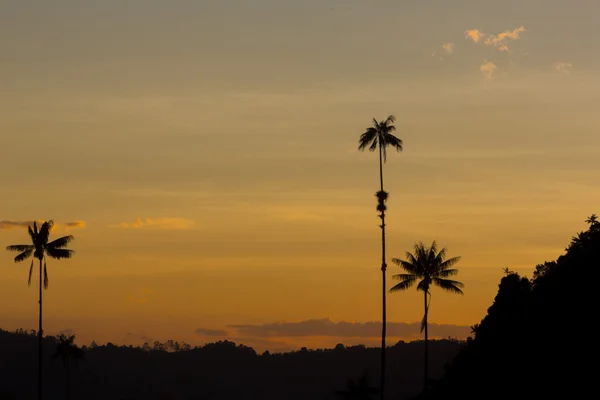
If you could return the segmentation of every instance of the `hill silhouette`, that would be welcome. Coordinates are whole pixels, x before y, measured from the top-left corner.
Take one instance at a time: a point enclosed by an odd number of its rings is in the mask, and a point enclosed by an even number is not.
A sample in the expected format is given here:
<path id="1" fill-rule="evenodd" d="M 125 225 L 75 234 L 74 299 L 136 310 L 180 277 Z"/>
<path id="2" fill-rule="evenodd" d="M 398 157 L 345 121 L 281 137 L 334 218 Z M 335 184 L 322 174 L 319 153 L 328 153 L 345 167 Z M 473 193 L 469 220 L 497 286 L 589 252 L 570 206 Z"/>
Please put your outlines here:
<path id="1" fill-rule="evenodd" d="M 475 336 L 467 340 L 467 345 L 446 369 L 446 373 L 427 394 L 417 396 L 419 400 L 458 398 L 465 400 L 487 398 L 533 399 L 538 398 L 586 398 L 596 389 L 592 376 L 597 359 L 590 357 L 593 339 L 588 328 L 597 314 L 596 284 L 600 270 L 600 224 L 593 214 L 587 221 L 589 229 L 576 235 L 566 249 L 566 253 L 554 261 L 537 265 L 532 280 L 508 270 L 501 280 L 498 293 L 485 318 L 473 328 Z"/>
<path id="2" fill-rule="evenodd" d="M 345 347 L 340 344 L 335 349 L 301 350 L 287 353 L 271 354 L 267 352 L 259 355 L 252 348 L 225 341 L 194 347 L 172 341 L 164 343 L 147 344 L 142 347 L 106 345 L 85 347 L 85 359 L 71 369 L 71 398 L 91 400 L 180 399 L 184 400 L 217 399 L 336 399 L 335 392 L 345 388 L 349 378 L 358 379 L 365 373 L 371 385 L 376 386 L 379 376 L 380 348 L 366 348 L 362 346 Z M 34 399 L 35 394 L 37 346 L 35 332 L 18 331 L 10 332 L 0 330 L 0 400 Z M 401 342 L 388 348 L 389 395 L 397 399 L 408 398 L 421 391 L 423 352 L 423 341 Z M 44 345 L 44 400 L 64 399 L 64 371 L 61 363 L 50 361 L 56 349 L 57 339 L 49 336 Z M 464 345 L 464 341 L 448 339 L 430 341 L 431 363 L 431 376 L 441 377 L 444 365 L 456 355 Z"/>

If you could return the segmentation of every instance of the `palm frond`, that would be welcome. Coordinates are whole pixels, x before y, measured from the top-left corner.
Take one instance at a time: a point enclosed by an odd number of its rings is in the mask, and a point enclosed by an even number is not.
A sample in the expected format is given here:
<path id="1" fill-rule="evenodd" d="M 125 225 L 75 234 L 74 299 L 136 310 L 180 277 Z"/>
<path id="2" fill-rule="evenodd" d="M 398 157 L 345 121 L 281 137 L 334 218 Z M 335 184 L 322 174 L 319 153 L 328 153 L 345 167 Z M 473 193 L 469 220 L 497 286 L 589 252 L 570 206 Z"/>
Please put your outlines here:
<path id="1" fill-rule="evenodd" d="M 393 275 L 392 278 L 398 280 L 408 280 L 415 279 L 415 280 L 419 278 L 418 276 L 411 274 L 395 274 L 397 275 Z"/>
<path id="2" fill-rule="evenodd" d="M 51 248 L 47 248 L 46 251 L 47 255 L 55 259 L 68 259 L 72 257 L 75 252 L 73 250 L 65 249 Z"/>
<path id="3" fill-rule="evenodd" d="M 53 248 L 58 249 L 63 248 L 70 242 L 75 238 L 71 235 L 69 235 L 57 239 L 47 244 L 47 248 Z"/>
<path id="4" fill-rule="evenodd" d="M 394 123 L 396 121 L 396 117 L 392 114 L 388 116 L 385 122 L 386 124 L 390 123 Z"/>
<path id="5" fill-rule="evenodd" d="M 373 152 L 377 149 L 379 142 L 378 138 L 376 137 L 372 142 L 369 148 L 369 151 Z"/>
<path id="6" fill-rule="evenodd" d="M 429 278 L 425 278 L 420 281 L 417 287 L 417 290 L 420 291 L 428 292 L 431 283 L 431 279 Z"/>
<path id="7" fill-rule="evenodd" d="M 374 127 L 370 127 L 360 136 L 359 141 L 359 145 L 358 149 L 362 151 L 366 149 L 368 146 L 372 147 L 372 143 L 374 143 L 377 136 L 377 131 Z M 374 149 L 369 148 L 370 151 L 373 151 Z"/>
<path id="8" fill-rule="evenodd" d="M 450 292 L 463 295 L 463 291 L 460 288 L 464 287 L 464 284 L 460 282 L 452 280 L 446 279 L 437 278 L 433 278 L 432 281 L 435 285 L 449 292 Z"/>
<path id="9" fill-rule="evenodd" d="M 24 251 L 18 255 L 14 258 L 14 262 L 18 262 L 16 263 L 23 261 L 31 256 L 34 250 L 35 249 L 31 248 Z"/>
<path id="10" fill-rule="evenodd" d="M 429 248 L 428 255 L 427 260 L 428 258 L 428 262 L 432 264 L 435 262 L 436 258 L 437 248 L 437 244 L 435 240 L 434 240 Z"/>
<path id="11" fill-rule="evenodd" d="M 33 230 L 31 226 L 28 226 L 28 232 L 32 241 L 32 243 L 36 243 L 37 239 L 37 222 L 35 221 L 33 221 Z"/>
<path id="12" fill-rule="evenodd" d="M 47 289 L 49 284 L 47 269 L 46 261 L 44 258 L 44 267 L 43 276 L 44 274 L 43 283 L 44 289 Z"/>
<path id="13" fill-rule="evenodd" d="M 9 251 L 22 252 L 35 249 L 34 248 L 34 246 L 30 245 L 26 245 L 20 244 L 22 245 L 11 245 L 6 247 L 6 250 Z"/>
<path id="14" fill-rule="evenodd" d="M 441 271 L 449 269 L 449 268 L 458 263 L 461 259 L 461 258 L 462 257 L 458 256 L 446 260 L 437 266 L 437 271 Z"/>
<path id="15" fill-rule="evenodd" d="M 385 133 L 384 136 L 386 145 L 395 148 L 397 152 L 401 152 L 403 149 L 403 141 L 394 135 L 390 133 Z M 396 129 L 395 127 L 391 127 L 391 131 L 395 131 Z"/>
<path id="16" fill-rule="evenodd" d="M 409 288 L 414 285 L 417 280 L 418 279 L 408 279 L 403 281 L 402 281 L 391 288 L 389 291 L 391 293 L 399 291 L 407 290 Z"/>
<path id="17" fill-rule="evenodd" d="M 434 258 L 434 263 L 439 266 L 440 265 L 443 263 L 446 258 L 447 249 L 446 248 L 442 248 L 442 249 L 438 251 L 436 256 Z M 436 252 L 437 250 L 437 245 L 436 247 Z"/>
<path id="18" fill-rule="evenodd" d="M 51 231 L 55 223 L 51 220 L 48 221 L 44 222 L 41 227 L 37 236 L 38 242 L 38 243 L 43 244 L 47 244 L 49 237 Z"/>
<path id="19" fill-rule="evenodd" d="M 456 269 L 446 269 L 437 272 L 436 275 L 437 278 L 446 278 L 458 274 L 458 270 Z"/>
<path id="20" fill-rule="evenodd" d="M 28 281 L 28 286 L 32 285 L 31 284 L 31 282 L 33 270 L 34 259 L 33 261 L 32 259 L 29 272 Z"/>
<path id="21" fill-rule="evenodd" d="M 418 264 L 414 264 L 408 261 L 396 258 L 392 258 L 392 262 L 400 267 L 410 274 L 418 277 L 422 277 L 423 275 L 423 271 L 419 268 Z"/>

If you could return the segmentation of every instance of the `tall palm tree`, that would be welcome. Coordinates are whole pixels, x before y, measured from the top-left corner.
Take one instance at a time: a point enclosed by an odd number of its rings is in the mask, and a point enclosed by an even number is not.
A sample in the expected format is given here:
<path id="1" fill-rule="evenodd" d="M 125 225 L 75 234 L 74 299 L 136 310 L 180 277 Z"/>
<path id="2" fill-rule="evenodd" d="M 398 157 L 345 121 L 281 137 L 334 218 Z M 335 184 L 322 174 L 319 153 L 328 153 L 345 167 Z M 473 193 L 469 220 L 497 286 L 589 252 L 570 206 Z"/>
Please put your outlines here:
<path id="1" fill-rule="evenodd" d="M 53 354 L 52 359 L 61 358 L 63 362 L 63 366 L 65 371 L 65 390 L 66 400 L 69 400 L 70 396 L 70 385 L 69 364 L 69 360 L 72 359 L 76 362 L 84 359 L 84 350 L 75 345 L 75 335 L 68 336 L 61 334 L 58 338 L 58 342 L 55 353 Z"/>
<path id="2" fill-rule="evenodd" d="M 463 295 L 461 288 L 464 287 L 463 283 L 453 280 L 447 278 L 457 274 L 459 270 L 450 268 L 460 261 L 460 257 L 446 259 L 446 249 L 442 248 L 438 253 L 437 245 L 434 240 L 432 244 L 429 248 L 420 242 L 414 245 L 414 253 L 406 252 L 406 260 L 395 258 L 391 261 L 400 266 L 406 273 L 394 275 L 393 278 L 401 281 L 389 290 L 392 292 L 403 291 L 413 286 L 418 280 L 417 290 L 424 292 L 424 316 L 421 325 L 421 332 L 424 331 L 425 345 L 424 376 L 424 391 L 427 389 L 429 380 L 428 345 L 428 314 L 431 298 L 430 289 L 432 285 L 437 286 L 449 292 Z"/>
<path id="3" fill-rule="evenodd" d="M 381 356 L 381 369 L 380 396 L 382 400 L 384 397 L 385 375 L 386 363 L 385 359 L 386 339 L 386 271 L 387 267 L 386 260 L 385 221 L 386 202 L 388 197 L 388 193 L 384 191 L 383 166 L 387 159 L 387 147 L 390 146 L 394 148 L 399 152 L 403 149 L 403 141 L 392 134 L 396 129 L 394 125 L 395 119 L 394 115 L 389 115 L 387 119 L 379 122 L 373 118 L 373 126 L 367 128 L 365 132 L 360 136 L 358 150 L 363 151 L 367 149 L 371 151 L 379 150 L 379 163 L 380 189 L 375 195 L 378 200 L 377 208 L 381 222 L 382 260 L 381 268 L 382 274 L 382 333 Z"/>
<path id="4" fill-rule="evenodd" d="M 62 237 L 51 242 L 48 242 L 50 234 L 54 225 L 52 220 L 43 223 L 38 231 L 37 222 L 33 221 L 33 228 L 29 225 L 28 230 L 31 241 L 31 244 L 13 245 L 7 247 L 7 251 L 15 251 L 20 253 L 14 259 L 15 262 L 21 262 L 33 255 L 29 273 L 28 285 L 30 286 L 35 259 L 39 260 L 39 318 L 38 341 L 38 400 L 42 400 L 42 351 L 43 347 L 42 310 L 42 288 L 47 289 L 49 284 L 46 263 L 46 256 L 56 259 L 60 259 L 71 258 L 74 252 L 64 247 L 74 238 L 70 235 Z"/>

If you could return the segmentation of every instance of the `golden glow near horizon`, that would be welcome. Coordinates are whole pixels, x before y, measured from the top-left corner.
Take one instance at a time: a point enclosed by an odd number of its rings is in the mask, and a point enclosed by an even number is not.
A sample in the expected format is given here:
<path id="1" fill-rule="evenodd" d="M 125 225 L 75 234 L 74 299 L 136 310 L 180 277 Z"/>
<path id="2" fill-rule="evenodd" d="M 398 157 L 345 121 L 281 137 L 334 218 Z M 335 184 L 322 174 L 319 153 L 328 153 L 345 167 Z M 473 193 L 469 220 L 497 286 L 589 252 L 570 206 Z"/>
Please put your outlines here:
<path id="1" fill-rule="evenodd" d="M 26 224 L 34 219 L 55 219 L 54 235 L 73 234 L 74 259 L 49 262 L 50 288 L 45 293 L 44 327 L 49 334 L 71 329 L 81 342 L 139 343 L 171 339 L 197 344 L 227 338 L 263 350 L 378 342 L 380 310 L 380 236 L 374 193 L 379 189 L 377 154 L 357 152 L 358 137 L 372 121 L 395 113 L 397 134 L 405 142 L 403 153 L 390 152 L 384 172 L 388 203 L 388 256 L 401 258 L 416 241 L 436 241 L 452 256 L 462 256 L 457 279 L 465 283 L 465 296 L 452 296 L 434 289 L 430 317 L 434 337 L 461 336 L 484 316 L 494 297 L 504 266 L 530 276 L 536 264 L 556 258 L 598 205 L 599 129 L 600 54 L 597 48 L 599 5 L 591 2 L 527 1 L 507 0 L 501 11 L 495 2 L 419 2 L 339 0 L 274 1 L 108 1 L 98 2 L 10 0 L 1 4 L 0 45 L 2 53 L 0 92 L 0 175 L 4 188 L 0 201 L 0 245 L 27 242 Z M 11 253 L 3 253 L 0 286 L 0 329 L 36 328 L 37 291 L 26 286 L 28 264 L 13 264 Z M 390 341 L 418 338 L 422 312 L 420 294 L 411 291 L 389 295 Z M 401 271 L 390 263 L 389 276 Z"/>

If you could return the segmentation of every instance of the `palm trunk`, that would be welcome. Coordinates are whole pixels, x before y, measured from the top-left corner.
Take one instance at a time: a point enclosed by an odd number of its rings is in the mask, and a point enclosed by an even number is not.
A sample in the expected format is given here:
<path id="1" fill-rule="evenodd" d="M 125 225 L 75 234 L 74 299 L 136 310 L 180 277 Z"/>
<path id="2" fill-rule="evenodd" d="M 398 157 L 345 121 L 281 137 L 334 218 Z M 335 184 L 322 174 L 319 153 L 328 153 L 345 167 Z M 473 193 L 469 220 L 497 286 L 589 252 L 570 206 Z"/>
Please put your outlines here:
<path id="1" fill-rule="evenodd" d="M 381 267 L 382 275 L 382 331 L 381 354 L 381 365 L 380 396 L 381 400 L 384 400 L 386 363 L 385 353 L 386 347 L 386 268 L 386 253 L 385 230 L 385 212 L 382 210 L 380 215 L 381 219 L 382 247 L 382 263 Z M 379 149 L 380 184 L 381 193 L 384 191 L 383 184 L 383 170 L 382 147 L 380 142 Z"/>
<path id="2" fill-rule="evenodd" d="M 424 320 L 424 347 L 425 351 L 424 360 L 424 385 L 423 392 L 427 391 L 429 378 L 428 372 L 429 368 L 428 357 L 428 310 L 427 297 L 428 293 L 426 290 L 424 293 L 424 305 L 425 309 Z"/>
<path id="3" fill-rule="evenodd" d="M 42 400 L 42 381 L 43 377 L 42 372 L 43 345 L 42 315 L 42 304 L 43 282 L 42 259 L 40 259 L 39 272 L 39 317 L 38 340 L 38 379 L 37 396 L 38 400 Z"/>

